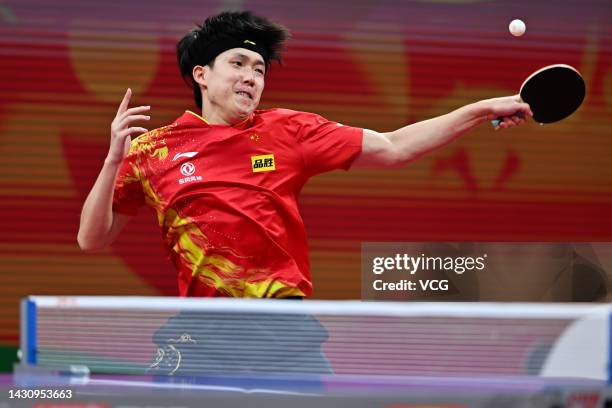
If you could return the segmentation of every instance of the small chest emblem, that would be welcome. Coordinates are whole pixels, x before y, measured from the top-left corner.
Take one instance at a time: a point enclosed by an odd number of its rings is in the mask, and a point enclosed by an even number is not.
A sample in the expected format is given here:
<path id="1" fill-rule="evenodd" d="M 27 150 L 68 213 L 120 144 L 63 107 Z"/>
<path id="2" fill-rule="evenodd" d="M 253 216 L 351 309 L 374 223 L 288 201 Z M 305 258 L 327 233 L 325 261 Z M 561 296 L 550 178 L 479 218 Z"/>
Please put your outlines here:
<path id="1" fill-rule="evenodd" d="M 256 172 L 272 171 L 276 170 L 275 163 L 275 159 L 273 154 L 269 154 L 265 155 L 251 156 L 252 171 L 255 173 Z"/>
<path id="2" fill-rule="evenodd" d="M 187 163 L 183 163 L 180 168 L 180 172 L 185 176 L 190 176 L 194 174 L 195 170 L 195 166 L 190 162 L 185 162 Z"/>
<path id="3" fill-rule="evenodd" d="M 184 184 L 196 181 L 202 181 L 202 176 L 198 175 L 193 175 L 196 171 L 195 165 L 190 162 L 186 162 L 181 165 L 180 169 L 180 173 L 185 177 L 178 180 L 179 184 Z"/>

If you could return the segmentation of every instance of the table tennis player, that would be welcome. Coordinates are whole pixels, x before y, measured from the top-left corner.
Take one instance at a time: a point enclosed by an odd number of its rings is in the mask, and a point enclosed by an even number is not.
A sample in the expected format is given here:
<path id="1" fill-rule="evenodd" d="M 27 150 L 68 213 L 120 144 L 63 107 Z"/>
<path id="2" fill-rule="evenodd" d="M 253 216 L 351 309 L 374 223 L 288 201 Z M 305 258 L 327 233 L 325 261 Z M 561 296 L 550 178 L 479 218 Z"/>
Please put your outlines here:
<path id="1" fill-rule="evenodd" d="M 291 35 L 285 27 L 248 12 L 224 12 L 211 17 L 183 37 L 177 44 L 177 59 L 181 74 L 193 90 L 198 112 L 187 111 L 171 124 L 149 131 L 137 124 L 150 118 L 148 105 L 129 108 L 131 90 L 126 92 L 111 127 L 110 147 L 102 169 L 83 206 L 78 237 L 79 246 L 86 251 L 98 250 L 110 245 L 142 205 L 155 209 L 168 255 L 178 271 L 178 288 L 181 296 L 215 296 L 278 298 L 307 297 L 312 291 L 305 228 L 297 206 L 297 196 L 308 179 L 317 174 L 338 169 L 365 167 L 387 168 L 404 166 L 463 135 L 481 123 L 503 116 L 500 129 L 519 126 L 531 112 L 529 106 L 513 96 L 482 100 L 446 114 L 386 133 L 339 124 L 312 113 L 281 109 L 257 110 L 265 84 L 266 74 L 273 61 L 281 61 L 284 44 Z"/>

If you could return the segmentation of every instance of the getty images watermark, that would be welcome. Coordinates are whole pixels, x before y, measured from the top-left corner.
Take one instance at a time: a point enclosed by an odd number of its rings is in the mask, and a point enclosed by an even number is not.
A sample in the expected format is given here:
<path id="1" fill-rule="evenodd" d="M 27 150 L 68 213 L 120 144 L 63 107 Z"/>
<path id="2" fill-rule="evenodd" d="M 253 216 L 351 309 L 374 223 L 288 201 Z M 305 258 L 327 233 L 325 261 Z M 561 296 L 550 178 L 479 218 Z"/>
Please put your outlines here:
<path id="1" fill-rule="evenodd" d="M 405 253 L 401 254 L 397 253 L 394 256 L 388 257 L 379 256 L 372 259 L 372 273 L 375 275 L 380 275 L 390 271 L 396 271 L 403 272 L 412 278 L 417 272 L 440 271 L 453 272 L 460 275 L 468 271 L 478 270 L 479 271 L 485 269 L 487 254 L 478 257 L 468 256 L 436 256 L 426 255 L 422 253 L 416 257 Z M 391 290 L 430 290 L 434 291 L 441 290 L 448 290 L 448 279 L 431 279 L 427 278 L 407 279 L 402 279 L 395 281 L 388 282 L 380 276 L 379 279 L 375 279 L 372 284 L 374 290 L 378 291 Z"/>
<path id="2" fill-rule="evenodd" d="M 375 243 L 362 243 L 361 260 L 361 280 L 362 298 L 366 300 L 376 300 L 509 301 L 610 301 L 612 297 L 612 243 L 606 242 L 588 243 L 551 242 L 456 242 L 452 243 L 428 242 L 379 242 Z"/>
<path id="3" fill-rule="evenodd" d="M 441 294 L 455 290 L 453 282 L 461 275 L 486 270 L 488 253 L 475 253 L 476 247 L 467 243 L 362 243 L 362 298 L 371 300 L 378 299 L 382 300 L 401 299 L 421 299 Z"/>

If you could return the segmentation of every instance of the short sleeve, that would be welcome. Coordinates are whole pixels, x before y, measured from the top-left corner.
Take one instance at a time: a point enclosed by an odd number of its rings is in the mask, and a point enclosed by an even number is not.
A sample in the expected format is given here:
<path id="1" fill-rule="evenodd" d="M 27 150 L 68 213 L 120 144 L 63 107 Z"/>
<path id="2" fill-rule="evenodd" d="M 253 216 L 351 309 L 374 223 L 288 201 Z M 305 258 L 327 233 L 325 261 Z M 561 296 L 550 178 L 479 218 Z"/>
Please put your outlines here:
<path id="1" fill-rule="evenodd" d="M 113 198 L 113 211 L 124 214 L 131 215 L 136 215 L 139 208 L 145 204 L 144 195 L 140 178 L 141 173 L 138 167 L 138 151 L 131 148 L 130 152 L 123 161 L 118 174 L 115 184 Z"/>
<path id="2" fill-rule="evenodd" d="M 326 119 L 318 115 L 314 114 L 301 112 L 296 118 L 300 123 L 299 141 L 303 154 L 306 170 L 309 175 L 313 175 L 338 169 L 348 170 L 353 162 L 361 152 L 363 139 L 363 129 L 343 125 Z"/>

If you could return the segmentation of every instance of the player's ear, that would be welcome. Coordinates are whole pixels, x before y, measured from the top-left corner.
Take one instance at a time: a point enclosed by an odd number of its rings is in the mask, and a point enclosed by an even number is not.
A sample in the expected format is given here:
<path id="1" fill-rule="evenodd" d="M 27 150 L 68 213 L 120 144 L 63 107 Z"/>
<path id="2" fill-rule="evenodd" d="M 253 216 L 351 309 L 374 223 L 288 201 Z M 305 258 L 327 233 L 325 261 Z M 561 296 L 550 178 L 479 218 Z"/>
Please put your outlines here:
<path id="1" fill-rule="evenodd" d="M 200 85 L 204 87 L 206 87 L 208 75 L 210 68 L 207 64 L 206 66 L 196 65 L 193 69 L 192 74 L 194 81 Z"/>

